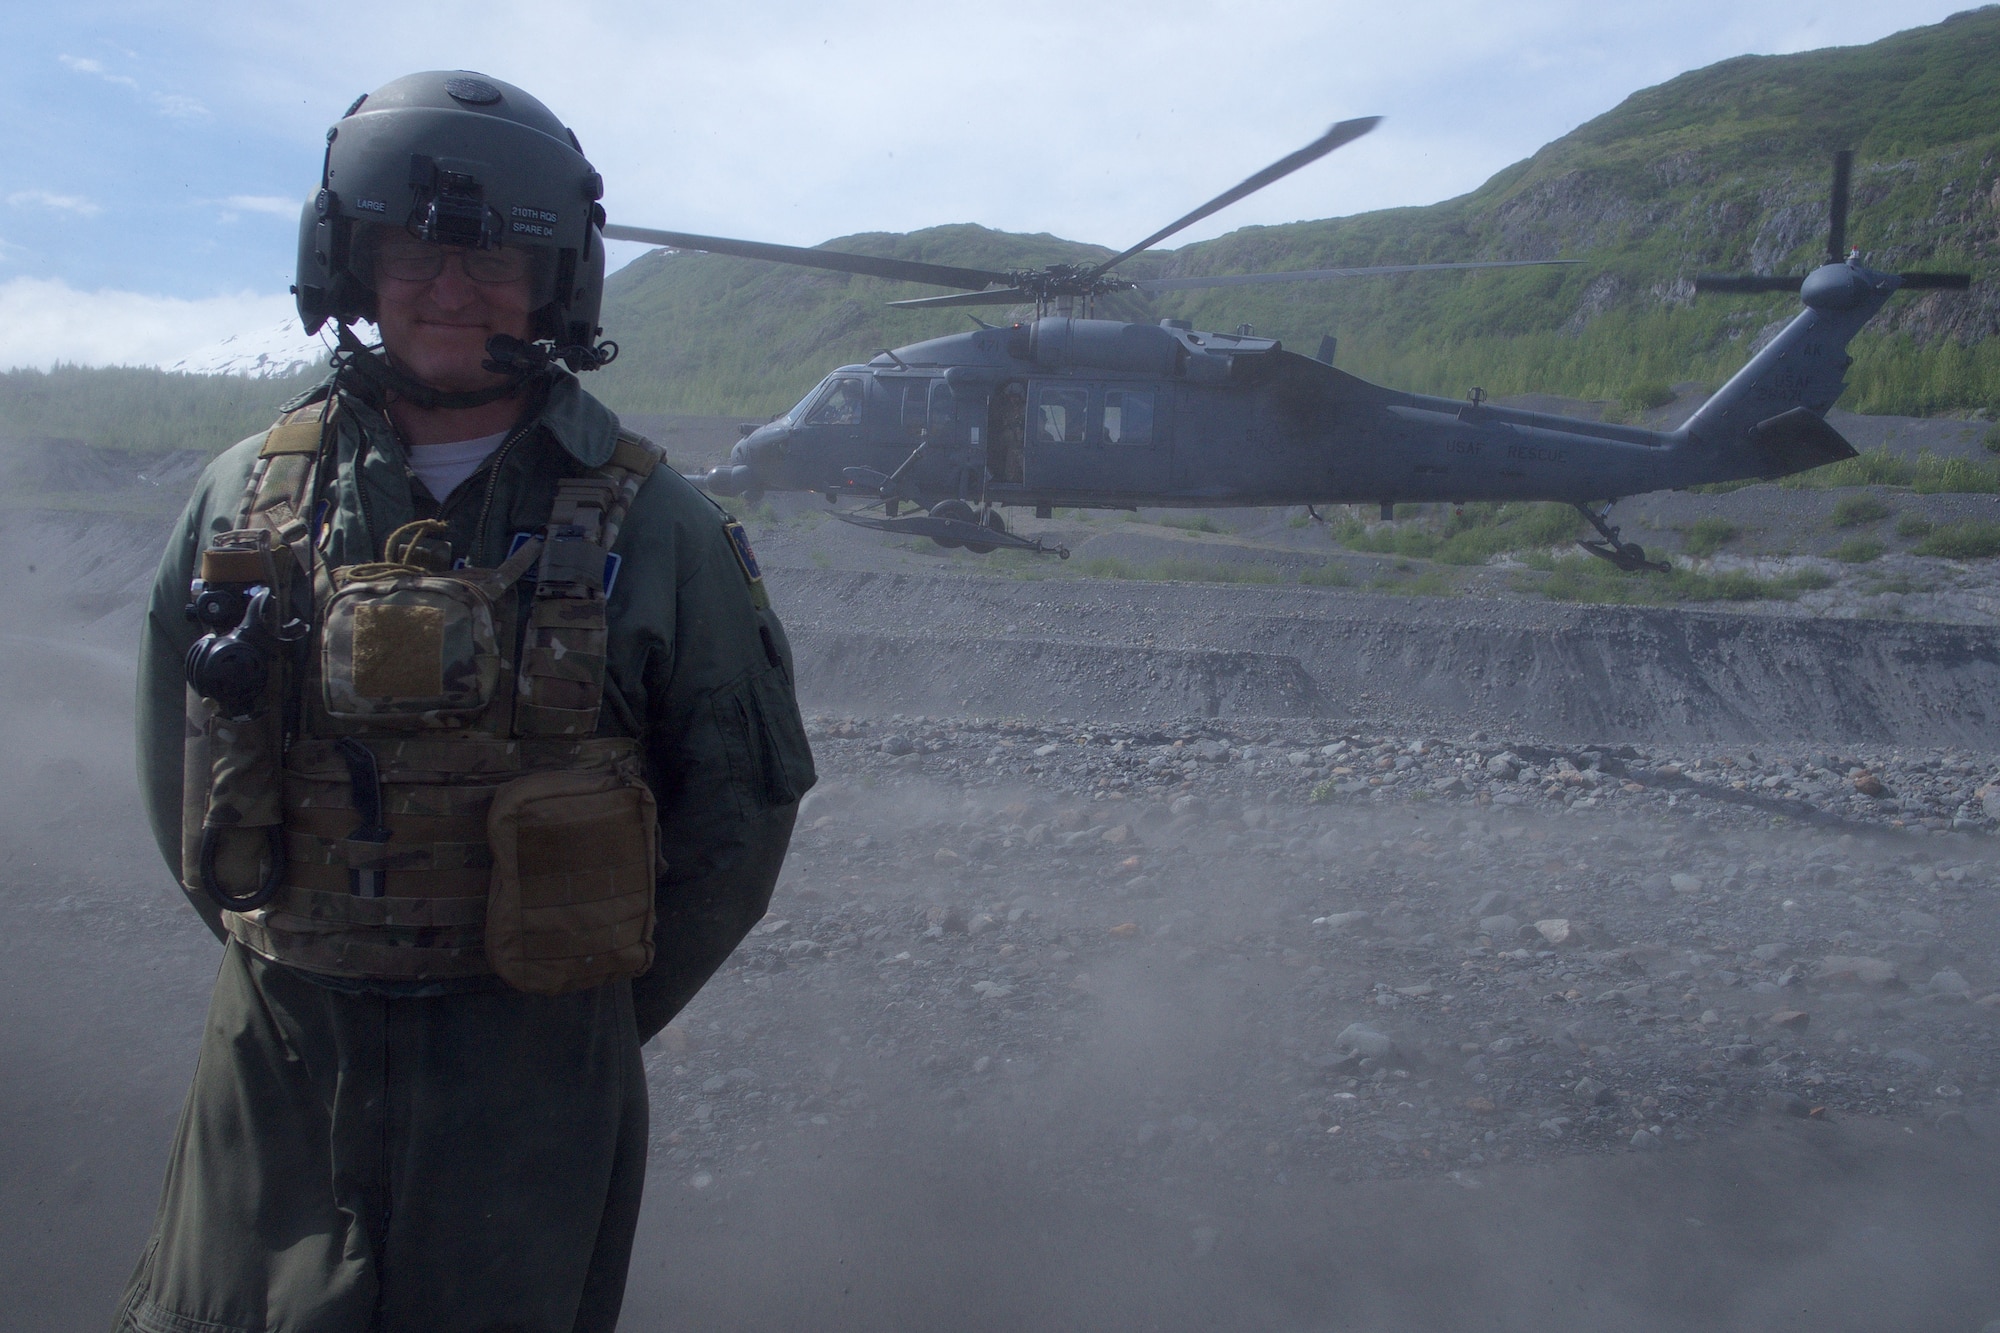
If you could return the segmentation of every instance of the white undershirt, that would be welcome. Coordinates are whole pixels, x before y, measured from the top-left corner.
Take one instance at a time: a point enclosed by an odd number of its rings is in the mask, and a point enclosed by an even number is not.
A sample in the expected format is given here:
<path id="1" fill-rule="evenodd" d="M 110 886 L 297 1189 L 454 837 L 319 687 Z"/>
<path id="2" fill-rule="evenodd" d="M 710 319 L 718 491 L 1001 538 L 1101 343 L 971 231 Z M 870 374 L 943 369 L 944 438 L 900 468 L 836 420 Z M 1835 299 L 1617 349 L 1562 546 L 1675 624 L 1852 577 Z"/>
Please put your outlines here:
<path id="1" fill-rule="evenodd" d="M 465 441 L 408 447 L 409 466 L 432 496 L 441 503 L 479 468 L 504 440 L 508 432 L 501 432 Z"/>

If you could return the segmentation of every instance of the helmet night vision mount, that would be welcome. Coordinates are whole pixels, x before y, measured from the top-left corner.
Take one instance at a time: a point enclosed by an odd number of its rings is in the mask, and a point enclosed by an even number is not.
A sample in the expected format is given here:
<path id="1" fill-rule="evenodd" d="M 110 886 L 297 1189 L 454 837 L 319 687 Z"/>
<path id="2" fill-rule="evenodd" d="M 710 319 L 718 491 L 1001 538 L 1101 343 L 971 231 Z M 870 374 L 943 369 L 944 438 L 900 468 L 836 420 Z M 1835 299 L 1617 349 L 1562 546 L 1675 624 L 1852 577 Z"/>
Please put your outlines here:
<path id="1" fill-rule="evenodd" d="M 616 344 L 597 342 L 604 275 L 602 179 L 583 154 L 575 135 L 539 100 L 511 85 L 472 73 L 434 71 L 407 75 L 357 99 L 328 133 L 320 187 L 306 203 L 301 218 L 294 296 L 307 333 L 317 332 L 329 319 L 342 327 L 374 316 L 375 300 L 368 270 L 367 224 L 403 228 L 429 242 L 468 249 L 526 248 L 535 254 L 535 336 L 547 349 L 522 347 L 515 339 L 494 354 L 504 368 L 522 374 L 558 359 L 576 371 L 595 369 L 615 357 Z"/>

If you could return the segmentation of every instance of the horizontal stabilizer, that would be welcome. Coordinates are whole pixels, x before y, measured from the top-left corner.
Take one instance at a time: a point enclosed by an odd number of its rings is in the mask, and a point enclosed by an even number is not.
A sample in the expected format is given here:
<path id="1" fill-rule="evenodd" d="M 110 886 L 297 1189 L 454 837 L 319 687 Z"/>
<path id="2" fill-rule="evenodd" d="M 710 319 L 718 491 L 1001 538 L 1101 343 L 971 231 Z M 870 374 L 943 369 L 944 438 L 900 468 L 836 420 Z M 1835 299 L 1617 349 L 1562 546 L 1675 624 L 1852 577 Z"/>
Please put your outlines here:
<path id="1" fill-rule="evenodd" d="M 1764 456 L 1766 466 L 1761 475 L 1767 478 L 1781 477 L 1857 456 L 1857 451 L 1837 430 L 1809 408 L 1800 406 L 1759 422 L 1748 431 L 1751 444 Z"/>

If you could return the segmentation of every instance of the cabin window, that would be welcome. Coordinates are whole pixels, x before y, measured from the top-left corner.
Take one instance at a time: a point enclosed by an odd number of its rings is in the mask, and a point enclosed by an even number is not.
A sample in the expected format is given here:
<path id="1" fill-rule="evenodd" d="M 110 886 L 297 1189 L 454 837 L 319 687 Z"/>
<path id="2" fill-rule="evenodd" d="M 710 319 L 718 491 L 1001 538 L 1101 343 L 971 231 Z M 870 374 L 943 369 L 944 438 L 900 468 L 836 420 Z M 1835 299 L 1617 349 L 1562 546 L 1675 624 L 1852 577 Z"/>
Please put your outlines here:
<path id="1" fill-rule="evenodd" d="M 928 382 L 921 380 L 912 380 L 903 382 L 901 389 L 900 423 L 903 433 L 913 439 L 921 437 L 925 430 Z"/>
<path id="2" fill-rule="evenodd" d="M 1041 391 L 1036 418 L 1037 442 L 1047 444 L 1083 444 L 1086 439 L 1089 390 L 1080 388 L 1046 388 Z"/>
<path id="3" fill-rule="evenodd" d="M 932 436 L 942 435 L 951 427 L 955 419 L 955 398 L 949 385 L 944 379 L 936 379 L 930 383 L 928 425 Z"/>
<path id="4" fill-rule="evenodd" d="M 1113 389 L 1104 393 L 1103 422 L 1104 438 L 1107 443 L 1115 445 L 1147 445 L 1153 442 L 1154 395 L 1152 391 Z"/>
<path id="5" fill-rule="evenodd" d="M 863 382 L 860 378 L 844 377 L 834 381 L 831 388 L 807 418 L 807 425 L 857 425 L 861 422 L 862 406 L 865 390 Z"/>

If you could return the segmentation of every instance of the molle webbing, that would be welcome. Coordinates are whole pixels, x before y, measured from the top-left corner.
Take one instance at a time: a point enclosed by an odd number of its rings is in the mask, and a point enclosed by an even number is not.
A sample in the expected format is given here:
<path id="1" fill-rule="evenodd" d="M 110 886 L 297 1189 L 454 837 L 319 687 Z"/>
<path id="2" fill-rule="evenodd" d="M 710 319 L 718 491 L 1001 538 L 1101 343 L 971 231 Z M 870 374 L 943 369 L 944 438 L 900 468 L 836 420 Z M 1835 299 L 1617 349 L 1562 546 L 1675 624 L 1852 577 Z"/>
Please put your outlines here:
<path id="1" fill-rule="evenodd" d="M 347 764 L 332 740 L 301 740 L 287 756 L 284 789 L 286 847 L 289 857 L 285 886 L 267 908 L 226 918 L 232 931 L 261 954 L 310 970 L 340 975 L 402 980 L 436 980 L 486 975 L 492 971 L 485 950 L 485 925 L 492 866 L 487 817 L 496 794 L 527 772 L 611 772 L 636 762 L 637 742 L 624 738 L 553 740 L 424 737 L 371 741 L 381 776 L 382 816 L 395 835 L 388 843 L 357 843 L 348 836 L 364 818 L 354 803 Z M 357 868 L 381 871 L 381 897 L 356 897 L 350 890 L 350 872 Z"/>
<path id="2" fill-rule="evenodd" d="M 457 570 L 453 575 L 500 593 L 531 566 L 536 575 L 518 660 L 505 661 L 494 706 L 460 730 L 395 731 L 331 719 L 316 702 L 321 683 L 315 670 L 289 687 L 305 693 L 302 729 L 285 755 L 283 789 L 286 882 L 265 908 L 224 917 L 232 933 L 262 955 L 309 970 L 363 979 L 432 980 L 490 975 L 486 919 L 496 873 L 488 819 L 497 792 L 531 774 L 572 774 L 611 790 L 640 783 L 637 741 L 595 736 L 606 664 L 605 570 L 630 504 L 663 455 L 651 442 L 621 430 L 609 460 L 587 476 L 559 482 L 549 526 L 494 570 Z M 604 979 L 642 969 L 651 952 L 651 868 L 637 865 L 643 890 L 635 901 L 633 859 L 646 860 L 645 842 L 632 842 L 600 871 L 589 848 L 577 854 L 578 872 L 617 886 L 622 896 L 598 906 L 589 878 L 567 887 L 530 882 L 535 893 L 582 894 L 575 906 L 522 917 L 517 886 L 508 918 L 508 948 L 563 952 L 565 936 L 536 935 L 534 921 L 574 917 L 589 927 L 577 935 Z M 315 473 L 337 403 L 319 402 L 285 415 L 266 437 L 246 491 L 239 526 L 269 528 L 307 568 Z M 388 839 L 364 838 L 370 813 L 361 809 L 343 742 L 365 744 L 379 775 L 379 815 Z M 317 622 L 327 602 L 340 581 L 322 566 L 315 595 Z M 500 627 L 503 657 L 513 660 L 516 621 L 509 611 Z M 356 871 L 373 887 L 373 897 L 355 891 Z M 204 802 L 206 793 L 190 788 L 190 803 Z"/>
<path id="3" fill-rule="evenodd" d="M 639 437 L 620 432 L 610 460 L 590 477 L 559 481 L 543 545 L 516 678 L 519 691 L 515 709 L 515 733 L 522 736 L 583 736 L 595 732 L 602 700 L 608 649 L 605 573 L 611 551 L 633 498 L 660 459 L 660 451 Z"/>
<path id="4" fill-rule="evenodd" d="M 323 440 L 332 429 L 336 400 L 330 398 L 306 405 L 283 416 L 267 434 L 249 478 L 243 505 L 236 524 L 239 529 L 264 528 L 271 530 L 277 542 L 291 548 L 304 569 L 310 522 L 310 494 Z"/>

